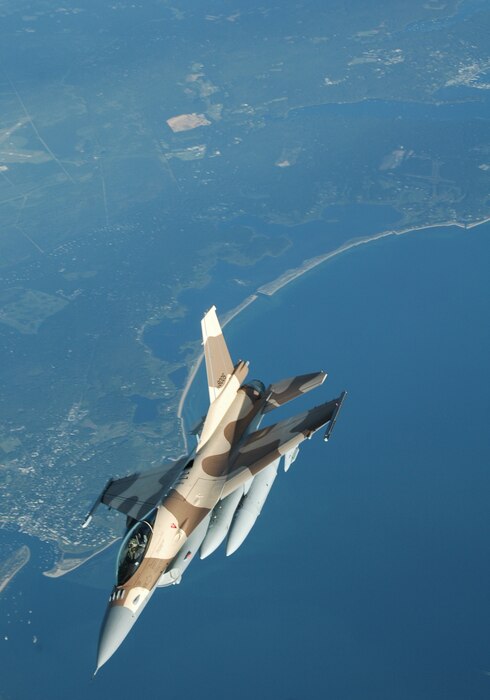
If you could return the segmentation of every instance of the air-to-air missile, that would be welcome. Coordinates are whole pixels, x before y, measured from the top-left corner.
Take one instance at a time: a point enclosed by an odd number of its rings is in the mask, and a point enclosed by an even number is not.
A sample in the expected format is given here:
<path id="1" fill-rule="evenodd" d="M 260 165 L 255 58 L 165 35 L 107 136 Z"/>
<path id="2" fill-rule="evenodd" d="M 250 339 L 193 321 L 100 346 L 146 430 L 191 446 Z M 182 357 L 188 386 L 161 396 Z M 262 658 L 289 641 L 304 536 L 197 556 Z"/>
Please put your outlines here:
<path id="1" fill-rule="evenodd" d="M 226 554 L 230 555 L 238 549 L 254 526 L 276 478 L 281 460 L 286 472 L 297 456 L 300 444 L 323 426 L 327 426 L 324 439 L 329 439 L 346 395 L 345 391 L 337 398 L 290 418 L 265 427 L 259 427 L 263 417 L 280 406 L 323 384 L 327 376 L 323 371 L 293 377 L 267 386 L 257 380 L 246 382 L 248 362 L 239 361 L 233 365 L 214 307 L 204 315 L 201 323 L 210 403 L 209 410 L 197 432 L 197 446 L 188 456 L 156 468 L 109 481 L 86 517 L 83 527 L 87 526 L 100 502 L 126 515 L 126 531 L 117 559 L 117 575 L 102 626 L 98 645 L 97 670 L 111 657 L 123 641 L 157 588 L 179 583 L 183 574 L 199 550 L 202 559 L 210 555 L 227 537 Z"/>
<path id="2" fill-rule="evenodd" d="M 222 500 L 220 500 L 213 510 L 208 530 L 201 546 L 200 555 L 202 560 L 214 552 L 221 544 L 226 537 L 237 508 L 244 496 L 244 486 L 241 486 Z"/>

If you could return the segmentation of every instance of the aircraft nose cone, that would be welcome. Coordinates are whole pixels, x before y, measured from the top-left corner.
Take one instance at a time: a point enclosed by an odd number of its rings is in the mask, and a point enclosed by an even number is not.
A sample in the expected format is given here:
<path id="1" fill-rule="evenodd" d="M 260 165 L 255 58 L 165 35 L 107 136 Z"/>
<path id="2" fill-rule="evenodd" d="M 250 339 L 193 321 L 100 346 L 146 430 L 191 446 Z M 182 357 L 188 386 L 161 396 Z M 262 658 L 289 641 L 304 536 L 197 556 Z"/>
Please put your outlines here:
<path id="1" fill-rule="evenodd" d="M 129 632 L 137 618 L 127 608 L 120 606 L 110 606 L 107 611 L 101 630 L 99 639 L 97 659 L 97 670 L 106 663 L 119 647 Z"/>

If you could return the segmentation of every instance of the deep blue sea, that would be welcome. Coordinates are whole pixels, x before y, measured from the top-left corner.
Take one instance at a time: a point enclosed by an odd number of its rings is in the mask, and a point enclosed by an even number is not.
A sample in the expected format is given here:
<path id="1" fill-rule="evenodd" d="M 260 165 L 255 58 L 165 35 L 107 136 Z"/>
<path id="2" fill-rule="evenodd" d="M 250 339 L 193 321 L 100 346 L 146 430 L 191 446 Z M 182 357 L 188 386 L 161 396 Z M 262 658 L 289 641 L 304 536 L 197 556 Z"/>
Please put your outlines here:
<path id="1" fill-rule="evenodd" d="M 344 387 L 350 392 L 328 446 L 318 436 L 306 444 L 290 471 L 279 476 L 257 526 L 241 549 L 227 561 L 222 551 L 204 562 L 194 562 L 181 585 L 158 592 L 117 654 L 91 682 L 99 627 L 112 583 L 114 548 L 72 574 L 56 581 L 32 574 L 45 549 L 33 544 L 33 564 L 26 567 L 0 600 L 4 670 L 0 690 L 1 698 L 41 698 L 183 697 L 297 700 L 324 698 L 335 700 L 452 700 L 488 698 L 490 690 L 489 424 L 490 336 L 488 317 L 490 294 L 490 228 L 489 224 L 471 230 L 435 229 L 385 239 L 350 251 L 309 273 L 270 298 L 262 297 L 228 325 L 226 332 L 232 356 L 251 360 L 251 376 L 267 381 L 322 368 L 330 373 L 325 386 L 278 414 L 277 418 L 336 395 Z M 206 390 L 203 381 L 191 391 L 190 403 L 205 403 Z M 225 300 L 209 298 L 203 289 L 201 308 L 217 303 L 223 312 Z"/>

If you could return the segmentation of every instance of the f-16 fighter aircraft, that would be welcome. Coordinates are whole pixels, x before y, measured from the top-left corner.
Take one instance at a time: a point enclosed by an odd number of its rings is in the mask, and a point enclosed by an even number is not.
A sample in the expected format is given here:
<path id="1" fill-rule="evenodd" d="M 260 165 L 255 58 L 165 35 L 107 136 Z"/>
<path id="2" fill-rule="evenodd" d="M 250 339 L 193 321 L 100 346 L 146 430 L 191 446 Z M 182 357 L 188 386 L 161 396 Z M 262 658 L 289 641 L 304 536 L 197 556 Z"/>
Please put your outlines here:
<path id="1" fill-rule="evenodd" d="M 282 457 L 286 471 L 295 459 L 299 445 L 328 423 L 324 439 L 328 441 L 346 394 L 345 390 L 337 398 L 293 417 L 260 429 L 259 425 L 264 415 L 323 383 L 327 375 L 322 372 L 293 377 L 265 387 L 262 382 L 255 380 L 245 383 L 248 372 L 248 362 L 232 363 L 214 307 L 204 315 L 201 323 L 210 402 L 210 407 L 199 431 L 197 447 L 190 455 L 152 470 L 109 481 L 87 516 L 83 526 L 87 526 L 95 509 L 101 502 L 126 514 L 127 531 L 117 558 L 117 580 L 110 597 L 99 640 L 97 670 L 110 658 L 121 644 L 158 587 L 176 584 L 200 547 L 202 559 L 212 553 L 228 535 L 226 555 L 235 551 L 247 536 L 259 514 L 275 478 Z"/>

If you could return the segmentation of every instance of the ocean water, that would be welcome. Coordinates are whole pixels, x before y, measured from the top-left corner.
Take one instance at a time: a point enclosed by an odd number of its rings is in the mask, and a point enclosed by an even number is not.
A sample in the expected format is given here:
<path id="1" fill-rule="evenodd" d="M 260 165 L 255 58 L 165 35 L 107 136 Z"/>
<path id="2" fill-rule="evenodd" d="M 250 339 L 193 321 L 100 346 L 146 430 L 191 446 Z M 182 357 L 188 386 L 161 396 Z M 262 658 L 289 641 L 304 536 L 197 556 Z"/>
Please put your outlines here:
<path id="1" fill-rule="evenodd" d="M 251 376 L 267 381 L 322 368 L 330 373 L 325 386 L 272 416 L 278 419 L 347 390 L 349 394 L 329 445 L 318 436 L 306 444 L 288 474 L 280 474 L 258 523 L 241 549 L 228 560 L 222 550 L 203 562 L 195 561 L 180 586 L 158 591 L 120 650 L 92 681 L 98 632 L 113 579 L 115 547 L 63 579 L 51 580 L 32 574 L 44 550 L 33 546 L 33 566 L 27 565 L 1 599 L 4 671 L 0 696 L 12 698 L 41 697 L 80 699 L 143 696 L 297 700 L 328 697 L 337 700 L 487 698 L 490 686 L 488 500 L 490 490 L 488 428 L 490 409 L 488 396 L 490 343 L 488 322 L 490 225 L 471 230 L 435 229 L 389 238 L 349 251 L 299 279 L 270 298 L 263 297 L 227 325 L 226 333 L 232 356 L 251 360 Z M 205 403 L 206 386 L 195 384 L 190 399 Z M 210 306 L 217 299 L 207 299 L 203 290 L 202 304 Z"/>
<path id="2" fill-rule="evenodd" d="M 289 269 L 298 267 L 307 259 L 340 246 L 348 239 L 362 235 L 367 236 L 379 232 L 381 224 L 385 228 L 396 227 L 400 219 L 400 213 L 388 205 L 357 204 L 352 205 L 334 205 L 325 207 L 321 219 L 294 226 L 267 223 L 256 217 L 242 216 L 220 226 L 225 242 L 230 235 L 230 231 L 242 230 L 239 238 L 243 242 L 246 230 L 271 242 L 279 240 L 289 241 L 289 246 L 278 255 L 265 255 L 251 265 L 232 263 L 220 260 L 215 263 L 209 273 L 209 279 L 204 287 L 191 287 L 179 293 L 179 303 L 185 307 L 185 314 L 182 318 L 165 319 L 158 324 L 147 328 L 144 338 L 146 344 L 156 356 L 167 361 L 182 362 L 189 355 L 188 342 L 200 343 L 200 321 L 204 312 L 213 304 L 222 302 L 221 311 L 229 310 L 240 304 L 245 296 L 252 294 L 262 285 L 268 283 Z M 182 374 L 172 376 L 178 388 L 183 386 L 185 378 Z M 253 255 L 253 244 L 248 251 L 245 245 L 243 252 Z"/>
<path id="3" fill-rule="evenodd" d="M 322 390 L 282 410 L 284 416 L 336 395 L 345 387 L 349 394 L 329 445 L 318 438 L 305 446 L 291 471 L 278 480 L 259 523 L 235 561 L 227 564 L 242 581 L 253 579 L 253 604 L 247 594 L 241 610 L 257 622 L 257 630 L 246 620 L 240 634 L 263 660 L 257 666 L 273 697 L 389 698 L 484 698 L 489 692 L 490 645 L 487 637 L 490 618 L 488 530 L 490 383 L 489 275 L 490 224 L 467 231 L 453 228 L 428 230 L 385 239 L 347 252 L 302 277 L 271 298 L 261 297 L 225 329 L 233 356 L 251 360 L 250 376 L 272 381 L 296 373 L 325 369 L 330 375 Z M 250 694 L 253 684 L 243 682 Z"/>

